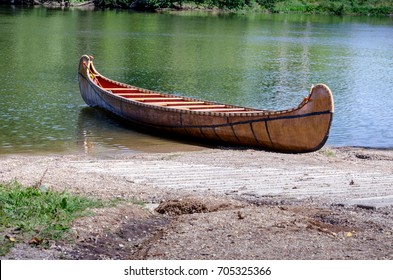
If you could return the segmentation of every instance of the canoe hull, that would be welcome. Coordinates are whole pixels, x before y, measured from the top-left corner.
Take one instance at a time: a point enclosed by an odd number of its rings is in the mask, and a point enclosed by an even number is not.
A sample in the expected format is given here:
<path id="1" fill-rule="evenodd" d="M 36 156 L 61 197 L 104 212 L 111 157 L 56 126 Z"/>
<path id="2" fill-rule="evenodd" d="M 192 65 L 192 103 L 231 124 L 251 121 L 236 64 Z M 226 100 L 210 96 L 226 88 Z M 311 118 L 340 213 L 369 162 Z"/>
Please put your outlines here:
<path id="1" fill-rule="evenodd" d="M 92 63 L 92 58 L 88 56 L 82 56 L 79 67 L 79 83 L 81 95 L 84 100 L 89 106 L 101 108 L 137 125 L 156 131 L 158 130 L 194 138 L 234 145 L 248 146 L 263 149 L 281 152 L 295 153 L 310 152 L 320 149 L 327 140 L 332 120 L 334 108 L 332 94 L 327 86 L 320 84 L 313 87 L 308 97 L 296 108 L 280 111 L 254 111 L 238 113 L 234 112 L 194 111 L 151 105 L 147 103 L 130 100 L 114 94 L 97 85 L 94 81 L 90 72 L 99 75 Z M 100 75 L 101 82 L 112 83 L 122 87 L 130 87 L 130 86 L 108 79 Z M 181 99 L 190 102 L 196 102 L 201 100 L 188 98 Z M 137 88 L 141 91 L 152 94 L 152 91 Z M 164 95 L 170 97 L 174 95 Z"/>

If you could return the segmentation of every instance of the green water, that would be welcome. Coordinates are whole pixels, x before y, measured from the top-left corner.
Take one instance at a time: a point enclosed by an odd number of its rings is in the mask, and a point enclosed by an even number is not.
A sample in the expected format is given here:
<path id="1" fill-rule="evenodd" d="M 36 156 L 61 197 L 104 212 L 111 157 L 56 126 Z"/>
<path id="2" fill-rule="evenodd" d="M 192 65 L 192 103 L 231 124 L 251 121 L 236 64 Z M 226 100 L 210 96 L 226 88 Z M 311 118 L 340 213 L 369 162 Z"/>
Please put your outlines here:
<path id="1" fill-rule="evenodd" d="M 332 89 L 335 99 L 335 116 L 328 144 L 393 148 L 393 18 L 339 17 L 294 15 L 253 15 L 249 16 L 211 15 L 205 13 L 155 14 L 108 10 L 103 11 L 57 10 L 0 6 L 0 154 L 9 153 L 97 151 L 126 152 L 178 145 L 179 149 L 188 145 L 133 131 L 100 112 L 87 108 L 80 97 L 77 79 L 77 65 L 81 54 L 94 55 L 96 68 L 107 77 L 145 88 L 215 101 L 266 109 L 281 109 L 296 106 L 308 92 L 311 84 L 325 83 Z"/>

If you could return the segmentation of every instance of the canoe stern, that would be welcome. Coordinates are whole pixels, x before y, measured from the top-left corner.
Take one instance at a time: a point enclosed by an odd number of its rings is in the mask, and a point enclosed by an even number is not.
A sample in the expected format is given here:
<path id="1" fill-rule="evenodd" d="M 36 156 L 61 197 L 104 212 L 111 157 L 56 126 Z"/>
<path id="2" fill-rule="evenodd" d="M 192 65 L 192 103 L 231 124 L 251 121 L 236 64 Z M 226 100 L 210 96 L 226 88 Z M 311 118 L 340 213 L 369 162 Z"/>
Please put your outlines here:
<path id="1" fill-rule="evenodd" d="M 333 96 L 329 88 L 322 83 L 312 87 L 309 95 L 305 99 L 299 109 L 287 114 L 283 114 L 266 122 L 266 127 L 273 149 L 281 151 L 298 152 L 310 152 L 318 150 L 324 146 L 328 138 L 333 118 L 334 106 Z"/>

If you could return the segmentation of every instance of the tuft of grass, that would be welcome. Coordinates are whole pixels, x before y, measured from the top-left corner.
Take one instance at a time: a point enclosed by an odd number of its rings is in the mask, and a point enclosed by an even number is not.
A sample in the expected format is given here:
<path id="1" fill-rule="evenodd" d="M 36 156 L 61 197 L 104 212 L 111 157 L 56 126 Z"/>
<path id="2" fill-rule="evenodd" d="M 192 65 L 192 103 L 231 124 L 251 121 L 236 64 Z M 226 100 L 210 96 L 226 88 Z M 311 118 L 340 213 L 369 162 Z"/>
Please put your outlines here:
<path id="1" fill-rule="evenodd" d="M 8 253 L 10 249 L 14 246 L 14 242 L 10 241 L 7 237 L 3 236 L 0 236 L 0 256 L 3 256 Z"/>
<path id="2" fill-rule="evenodd" d="M 4 255 L 14 243 L 20 240 L 28 241 L 35 240 L 35 245 L 40 244 L 45 240 L 54 240 L 63 238 L 70 228 L 72 221 L 80 217 L 90 214 L 88 208 L 97 208 L 109 206 L 119 203 L 111 201 L 107 202 L 73 194 L 65 191 L 61 192 L 54 191 L 41 186 L 25 187 L 15 182 L 10 184 L 0 184 L 0 231 L 1 235 L 0 242 L 0 255 Z"/>
<path id="3" fill-rule="evenodd" d="M 321 151 L 320 149 L 320 154 L 321 154 L 327 157 L 336 157 L 336 155 L 334 151 L 329 149 L 322 149 Z"/>

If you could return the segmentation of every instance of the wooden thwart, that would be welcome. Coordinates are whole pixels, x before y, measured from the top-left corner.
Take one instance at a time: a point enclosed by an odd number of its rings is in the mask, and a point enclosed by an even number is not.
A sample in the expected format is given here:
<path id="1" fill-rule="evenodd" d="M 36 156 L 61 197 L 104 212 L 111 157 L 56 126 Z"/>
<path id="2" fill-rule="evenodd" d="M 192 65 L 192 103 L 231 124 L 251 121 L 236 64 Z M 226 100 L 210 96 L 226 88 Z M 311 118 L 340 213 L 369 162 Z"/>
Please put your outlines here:
<path id="1" fill-rule="evenodd" d="M 201 104 L 197 106 L 202 106 L 200 105 L 205 104 L 205 102 L 201 101 L 173 101 L 171 102 L 149 102 L 149 104 L 159 106 L 177 107 L 178 108 L 180 107 L 189 105 L 192 106 L 192 104 Z"/>
<path id="2" fill-rule="evenodd" d="M 211 108 L 207 109 L 196 109 L 199 111 L 205 111 L 222 112 L 234 112 L 245 111 L 245 108 Z"/>
<path id="3" fill-rule="evenodd" d="M 184 100 L 183 98 L 171 97 L 150 97 L 152 98 L 146 97 L 148 98 L 132 98 L 132 100 L 149 103 L 152 102 L 157 102 L 174 101 L 179 101 Z"/>
<path id="4" fill-rule="evenodd" d="M 124 92 L 131 93 L 136 92 L 134 93 L 142 92 L 138 89 L 132 88 L 104 88 L 105 90 L 110 91 L 113 93 L 117 93 Z"/>
<path id="5" fill-rule="evenodd" d="M 121 94 L 116 94 L 116 95 L 129 99 L 141 98 L 152 97 L 161 97 L 163 96 L 159 94 L 147 93 L 148 94 L 140 93 L 119 93 Z"/>
<path id="6" fill-rule="evenodd" d="M 205 104 L 203 101 L 201 105 L 189 105 L 185 104 L 178 106 L 177 107 L 177 108 L 182 109 L 184 108 L 193 110 L 209 108 L 226 108 L 226 105 L 215 105 Z"/>

